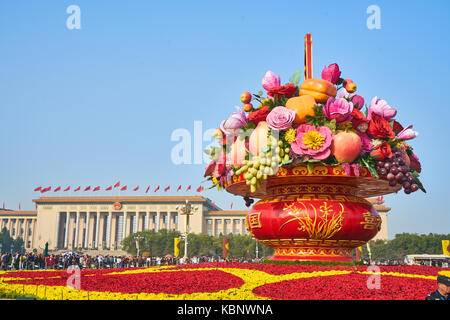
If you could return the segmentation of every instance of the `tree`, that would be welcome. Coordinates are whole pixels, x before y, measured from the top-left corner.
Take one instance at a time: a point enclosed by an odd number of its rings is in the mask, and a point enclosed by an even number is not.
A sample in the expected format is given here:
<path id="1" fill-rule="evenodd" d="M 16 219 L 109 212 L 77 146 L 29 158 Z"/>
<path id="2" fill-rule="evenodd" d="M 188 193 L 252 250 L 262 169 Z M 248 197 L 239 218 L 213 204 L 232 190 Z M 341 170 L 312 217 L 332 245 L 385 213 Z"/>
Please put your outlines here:
<path id="1" fill-rule="evenodd" d="M 370 241 L 369 245 L 370 245 L 372 256 L 372 260 L 403 260 L 407 254 L 442 254 L 442 240 L 450 239 L 450 234 L 435 234 L 431 233 L 427 235 L 425 234 L 415 234 L 403 233 L 401 234 L 396 234 L 394 239 L 389 241 L 384 241 L 380 240 L 374 241 Z M 368 252 L 366 246 L 363 246 L 363 258 L 368 259 Z"/>
<path id="2" fill-rule="evenodd" d="M 223 256 L 223 238 L 229 238 L 230 251 L 229 252 L 231 258 L 241 258 L 239 257 L 255 258 L 256 243 L 258 243 L 259 257 L 267 256 L 273 254 L 273 249 L 263 245 L 250 236 L 229 234 L 216 237 L 203 234 L 190 233 L 188 236 L 188 256 Z M 140 242 L 140 252 L 149 252 L 154 256 L 163 256 L 167 254 L 173 254 L 174 250 L 174 238 L 181 237 L 179 231 L 170 231 L 163 229 L 156 232 L 148 230 L 131 234 L 127 238 L 123 239 L 121 243 L 124 250 L 133 255 L 137 254 L 135 236 L 139 235 L 144 238 Z M 180 255 L 184 256 L 184 241 L 180 242 Z"/>
<path id="3" fill-rule="evenodd" d="M 1 231 L 0 235 L 1 251 L 4 252 L 11 252 L 15 253 L 16 252 L 23 253 L 25 252 L 24 243 L 23 239 L 19 237 L 15 239 L 11 237 L 9 232 L 5 226 Z"/>

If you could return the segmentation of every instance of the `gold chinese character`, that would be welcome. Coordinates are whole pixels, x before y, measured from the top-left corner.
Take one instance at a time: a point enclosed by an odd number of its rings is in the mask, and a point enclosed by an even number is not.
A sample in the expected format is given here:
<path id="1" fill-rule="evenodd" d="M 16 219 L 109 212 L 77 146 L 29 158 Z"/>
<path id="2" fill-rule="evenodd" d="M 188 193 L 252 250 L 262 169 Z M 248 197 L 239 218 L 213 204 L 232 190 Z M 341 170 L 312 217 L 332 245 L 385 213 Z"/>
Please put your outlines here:
<path id="1" fill-rule="evenodd" d="M 251 229 L 260 228 L 262 227 L 260 219 L 261 212 L 256 212 L 254 213 L 250 213 L 248 216 L 248 222 L 249 226 Z"/>
<path id="2" fill-rule="evenodd" d="M 370 212 L 365 212 L 364 214 L 363 212 L 364 220 L 364 221 L 359 223 L 364 226 L 363 227 L 364 229 L 368 229 L 373 230 L 371 229 L 378 228 L 376 229 L 380 230 L 381 223 L 381 219 L 378 215 L 374 217 Z"/>

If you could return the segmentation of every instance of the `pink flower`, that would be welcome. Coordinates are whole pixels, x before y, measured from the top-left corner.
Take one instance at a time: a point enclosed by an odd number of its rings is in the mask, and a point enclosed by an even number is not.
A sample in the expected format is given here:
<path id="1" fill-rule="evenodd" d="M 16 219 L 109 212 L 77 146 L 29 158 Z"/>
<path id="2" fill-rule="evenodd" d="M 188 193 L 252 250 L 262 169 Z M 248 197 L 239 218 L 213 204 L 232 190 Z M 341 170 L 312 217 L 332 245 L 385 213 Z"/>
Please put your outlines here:
<path id="1" fill-rule="evenodd" d="M 333 135 L 331 129 L 327 127 L 321 127 L 317 128 L 310 124 L 306 123 L 301 125 L 297 129 L 296 140 L 291 143 L 291 148 L 293 153 L 300 155 L 308 155 L 315 159 L 319 160 L 323 160 L 329 157 L 331 153 L 330 147 L 333 139 Z"/>
<path id="2" fill-rule="evenodd" d="M 355 108 L 360 109 L 364 106 L 365 101 L 363 97 L 359 95 L 354 95 L 351 99 L 351 101 L 353 104 Z"/>
<path id="3" fill-rule="evenodd" d="M 263 79 L 262 80 L 262 84 L 263 88 L 267 91 L 269 91 L 271 88 L 280 86 L 280 76 L 276 76 L 272 71 L 267 71 Z"/>
<path id="4" fill-rule="evenodd" d="M 296 112 L 283 106 L 280 106 L 273 108 L 268 115 L 266 119 L 267 124 L 271 129 L 278 130 L 284 130 L 289 128 L 292 127 L 292 124 L 295 118 Z"/>
<path id="5" fill-rule="evenodd" d="M 370 153 L 371 150 L 372 152 L 373 147 L 371 143 L 371 140 L 369 136 L 365 133 L 357 131 L 357 133 L 361 139 L 362 143 L 362 146 L 361 153 Z"/>
<path id="6" fill-rule="evenodd" d="M 222 176 L 225 172 L 226 168 L 226 155 L 224 151 L 222 149 L 220 152 L 213 171 L 212 176 L 217 178 Z"/>
<path id="7" fill-rule="evenodd" d="M 353 109 L 353 103 L 348 101 L 344 98 L 336 98 L 330 97 L 327 102 L 326 106 L 322 109 L 325 116 L 330 120 L 335 119 L 338 124 L 351 120 L 351 116 Z"/>
<path id="8" fill-rule="evenodd" d="M 220 125 L 220 129 L 227 135 L 237 135 L 241 127 L 247 124 L 247 118 L 245 113 L 241 108 L 237 107 L 236 108 L 238 112 L 235 112 L 230 115 L 227 119 L 222 121 Z"/>
<path id="9" fill-rule="evenodd" d="M 397 110 L 388 105 L 386 101 L 384 100 L 378 99 L 378 97 L 374 97 L 369 105 L 367 119 L 370 120 L 372 119 L 372 113 L 378 114 L 382 117 L 387 120 L 391 120 L 392 118 L 396 116 Z"/>
<path id="10" fill-rule="evenodd" d="M 334 84 L 337 82 L 341 74 L 341 71 L 339 70 L 339 66 L 335 63 L 330 65 L 329 66 L 324 68 L 322 72 L 322 79 L 326 80 Z"/>
<path id="11" fill-rule="evenodd" d="M 405 141 L 406 140 L 410 140 L 415 138 L 418 136 L 418 132 L 412 130 L 413 125 L 410 125 L 400 131 L 396 137 L 396 139 Z"/>

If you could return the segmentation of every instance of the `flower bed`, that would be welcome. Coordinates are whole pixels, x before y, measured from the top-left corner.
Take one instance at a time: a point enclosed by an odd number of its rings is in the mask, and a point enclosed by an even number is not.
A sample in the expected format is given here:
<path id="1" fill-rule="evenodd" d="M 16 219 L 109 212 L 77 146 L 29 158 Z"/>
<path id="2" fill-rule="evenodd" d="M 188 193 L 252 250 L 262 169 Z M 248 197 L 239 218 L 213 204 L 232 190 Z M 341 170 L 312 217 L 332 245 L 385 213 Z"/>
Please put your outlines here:
<path id="1" fill-rule="evenodd" d="M 329 266 L 264 264 L 260 265 L 244 263 L 205 263 L 199 264 L 143 268 L 90 270 L 80 270 L 79 290 L 67 286 L 74 275 L 63 270 L 1 272 L 0 277 L 0 292 L 7 293 L 30 294 L 42 299 L 67 300 L 95 299 L 108 300 L 137 299 L 161 300 L 166 299 L 218 300 L 299 299 L 387 299 L 422 300 L 430 292 L 436 289 L 436 279 L 438 274 L 450 275 L 450 271 L 442 268 L 418 266 L 381 266 L 376 270 L 380 285 L 379 289 L 369 289 L 368 282 L 374 275 L 373 271 L 364 266 Z"/>

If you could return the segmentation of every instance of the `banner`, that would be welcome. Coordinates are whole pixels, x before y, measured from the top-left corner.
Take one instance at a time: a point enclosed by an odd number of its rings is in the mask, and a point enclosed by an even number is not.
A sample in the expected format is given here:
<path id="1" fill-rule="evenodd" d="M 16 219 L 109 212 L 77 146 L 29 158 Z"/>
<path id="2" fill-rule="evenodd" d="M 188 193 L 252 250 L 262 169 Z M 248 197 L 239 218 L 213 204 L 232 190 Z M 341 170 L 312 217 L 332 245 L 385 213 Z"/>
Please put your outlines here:
<path id="1" fill-rule="evenodd" d="M 180 238 L 174 238 L 174 257 L 177 258 L 179 257 L 180 251 Z"/>
<path id="2" fill-rule="evenodd" d="M 229 239 L 227 238 L 223 238 L 223 257 L 224 259 L 228 259 L 229 255 Z"/>
<path id="3" fill-rule="evenodd" d="M 443 254 L 448 255 L 450 256 L 450 240 L 442 240 L 442 242 Z"/>
<path id="4" fill-rule="evenodd" d="M 355 247 L 356 253 L 356 261 L 361 261 L 362 255 L 362 248 L 361 246 L 356 248 Z"/>

